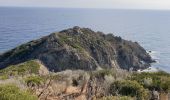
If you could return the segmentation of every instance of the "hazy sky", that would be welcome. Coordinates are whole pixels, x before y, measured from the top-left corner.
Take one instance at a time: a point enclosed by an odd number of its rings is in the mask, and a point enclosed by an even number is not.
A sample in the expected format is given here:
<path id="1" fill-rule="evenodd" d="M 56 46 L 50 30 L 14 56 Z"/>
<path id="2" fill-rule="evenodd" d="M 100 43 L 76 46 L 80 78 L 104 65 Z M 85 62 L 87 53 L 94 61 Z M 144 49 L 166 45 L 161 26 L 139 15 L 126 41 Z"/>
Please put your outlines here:
<path id="1" fill-rule="evenodd" d="M 0 0 L 0 6 L 22 6 L 44 7 L 56 7 L 79 8 L 116 8 L 127 9 L 125 8 L 132 9 L 170 9 L 170 0 Z"/>

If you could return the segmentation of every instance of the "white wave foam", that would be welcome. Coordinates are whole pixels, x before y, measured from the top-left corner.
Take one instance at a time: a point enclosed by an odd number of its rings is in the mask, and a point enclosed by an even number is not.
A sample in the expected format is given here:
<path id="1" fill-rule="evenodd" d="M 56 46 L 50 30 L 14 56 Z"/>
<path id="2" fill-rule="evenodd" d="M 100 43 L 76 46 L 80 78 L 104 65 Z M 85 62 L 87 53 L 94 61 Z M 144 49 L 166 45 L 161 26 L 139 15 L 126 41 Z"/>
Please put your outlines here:
<path id="1" fill-rule="evenodd" d="M 156 51 L 147 51 L 148 54 L 155 60 L 156 60 L 157 64 L 158 63 L 160 58 L 158 57 L 160 53 Z"/>
<path id="2" fill-rule="evenodd" d="M 149 68 L 142 70 L 138 70 L 138 72 L 158 72 L 160 70 L 158 68 L 150 67 Z"/>

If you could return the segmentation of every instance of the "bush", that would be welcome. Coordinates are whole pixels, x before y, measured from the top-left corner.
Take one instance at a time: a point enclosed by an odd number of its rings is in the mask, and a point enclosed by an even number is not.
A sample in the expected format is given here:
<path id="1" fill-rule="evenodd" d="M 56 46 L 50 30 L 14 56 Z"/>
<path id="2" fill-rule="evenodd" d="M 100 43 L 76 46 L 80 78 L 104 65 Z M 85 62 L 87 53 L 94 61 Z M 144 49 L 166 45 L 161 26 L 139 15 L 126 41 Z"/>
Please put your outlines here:
<path id="1" fill-rule="evenodd" d="M 4 80 L 8 79 L 8 77 L 5 73 L 4 75 L 0 76 L 0 80 Z"/>
<path id="2" fill-rule="evenodd" d="M 32 95 L 28 92 L 20 90 L 19 88 L 14 85 L 1 85 L 0 88 L 0 100 L 38 100 L 38 98 L 36 96 Z"/>
<path id="3" fill-rule="evenodd" d="M 99 100 L 134 100 L 134 98 L 127 96 L 105 96 L 107 97 L 103 97 Z"/>
<path id="4" fill-rule="evenodd" d="M 42 77 L 38 76 L 30 76 L 26 78 L 25 81 L 28 86 L 31 86 L 29 85 L 34 86 L 39 86 L 40 85 L 45 81 Z"/>
<path id="5" fill-rule="evenodd" d="M 139 100 L 146 100 L 148 97 L 148 92 L 147 90 L 142 87 L 144 86 L 142 86 L 137 82 L 135 81 L 126 80 L 122 81 L 116 81 L 112 84 L 111 84 L 110 88 L 110 92 L 112 95 L 116 95 L 119 94 L 124 96 L 128 96 L 135 97 Z"/>
<path id="6" fill-rule="evenodd" d="M 34 74 L 38 74 L 40 66 L 35 60 L 31 60 L 20 64 L 14 65 L 12 65 L 4 69 L 0 70 L 0 75 L 3 76 L 3 75 L 10 76 L 22 75 L 34 73 Z"/>
<path id="7" fill-rule="evenodd" d="M 110 69 L 101 69 L 103 70 L 94 71 L 92 74 L 92 76 L 99 78 L 104 78 L 106 74 L 107 75 L 114 75 L 114 72 Z"/>
<path id="8" fill-rule="evenodd" d="M 60 36 L 59 41 L 63 44 L 69 42 L 70 42 L 69 38 L 73 38 L 64 34 L 58 34 L 59 38 Z"/>
<path id="9" fill-rule="evenodd" d="M 137 81 L 138 82 L 144 87 L 150 89 L 148 90 L 153 90 L 162 91 L 169 92 L 170 90 L 170 85 L 167 84 L 170 84 L 170 74 L 166 73 L 167 72 L 159 71 L 161 72 L 145 73 L 147 72 L 139 73 L 134 73 L 130 79 L 133 80 Z"/>

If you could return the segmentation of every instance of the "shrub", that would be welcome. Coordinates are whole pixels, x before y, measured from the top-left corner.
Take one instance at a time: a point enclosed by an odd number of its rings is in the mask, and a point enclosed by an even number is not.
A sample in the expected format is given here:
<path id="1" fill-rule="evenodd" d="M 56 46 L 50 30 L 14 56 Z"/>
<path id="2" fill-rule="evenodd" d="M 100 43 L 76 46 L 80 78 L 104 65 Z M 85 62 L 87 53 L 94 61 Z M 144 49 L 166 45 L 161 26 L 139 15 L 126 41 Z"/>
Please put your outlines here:
<path id="1" fill-rule="evenodd" d="M 152 85 L 153 83 L 152 78 L 144 78 L 143 83 L 146 87 L 147 85 L 147 87 Z"/>
<path id="2" fill-rule="evenodd" d="M 134 98 L 127 96 L 105 96 L 107 97 L 103 97 L 100 99 L 98 100 L 134 100 Z"/>
<path id="3" fill-rule="evenodd" d="M 107 75 L 114 75 L 114 72 L 110 69 L 101 69 L 103 70 L 94 71 L 92 74 L 92 76 L 99 78 L 103 78 Z"/>
<path id="4" fill-rule="evenodd" d="M 4 80 L 8 79 L 8 77 L 5 73 L 5 75 L 0 76 L 0 80 Z"/>
<path id="5" fill-rule="evenodd" d="M 58 34 L 59 38 L 60 36 L 60 41 L 62 44 L 66 43 L 71 41 L 68 39 L 73 38 L 64 34 Z"/>
<path id="6" fill-rule="evenodd" d="M 78 80 L 74 79 L 72 81 L 72 85 L 74 86 L 78 86 L 79 85 Z"/>
<path id="7" fill-rule="evenodd" d="M 100 79 L 105 79 L 105 76 L 110 76 L 108 75 L 114 76 L 114 74 L 113 70 L 109 69 L 101 69 L 103 70 L 98 70 L 90 73 L 91 77 L 94 77 Z"/>
<path id="8" fill-rule="evenodd" d="M 166 73 L 167 72 L 159 71 L 161 72 L 145 73 L 147 72 L 139 73 L 134 73 L 130 79 L 133 80 L 137 81 L 138 82 L 146 88 L 148 88 L 150 90 L 154 90 L 154 89 L 158 91 L 163 91 L 167 92 L 170 91 L 170 85 L 167 84 L 170 84 L 170 74 Z"/>
<path id="9" fill-rule="evenodd" d="M 76 43 L 75 44 L 71 44 L 72 47 L 76 49 L 80 52 L 84 50 L 80 45 L 81 44 Z"/>
<path id="10" fill-rule="evenodd" d="M 12 76 L 21 75 L 30 74 L 31 73 L 38 74 L 40 66 L 35 60 L 31 60 L 20 64 L 14 65 L 12 65 L 4 69 L 0 70 L 0 75 Z"/>
<path id="11" fill-rule="evenodd" d="M 110 88 L 110 92 L 112 95 L 116 95 L 119 94 L 124 96 L 128 96 L 135 97 L 139 100 L 146 100 L 148 97 L 148 92 L 147 90 L 142 87 L 144 86 L 142 86 L 137 82 L 135 81 L 126 80 L 122 81 L 116 81 L 112 84 L 111 84 Z"/>
<path id="12" fill-rule="evenodd" d="M 38 76 L 30 76 L 26 78 L 25 81 L 28 86 L 31 86 L 29 85 L 34 86 L 39 86 L 40 85 L 45 81 L 42 77 Z"/>
<path id="13" fill-rule="evenodd" d="M 29 92 L 20 90 L 19 88 L 14 85 L 11 85 L 7 84 L 9 85 L 0 85 L 0 100 L 37 100 L 39 99 L 35 96 L 30 94 Z"/>

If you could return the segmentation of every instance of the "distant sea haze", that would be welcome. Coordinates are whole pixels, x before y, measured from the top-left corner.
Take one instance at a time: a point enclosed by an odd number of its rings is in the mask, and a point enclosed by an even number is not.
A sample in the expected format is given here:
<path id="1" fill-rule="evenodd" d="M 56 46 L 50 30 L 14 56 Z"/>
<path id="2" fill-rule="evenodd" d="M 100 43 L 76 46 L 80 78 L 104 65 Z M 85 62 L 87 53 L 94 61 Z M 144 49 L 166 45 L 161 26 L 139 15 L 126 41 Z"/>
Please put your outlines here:
<path id="1" fill-rule="evenodd" d="M 28 41 L 42 37 L 56 31 L 60 31 L 63 29 L 69 28 L 74 26 L 87 27 L 97 31 L 102 31 L 106 33 L 113 33 L 113 34 L 129 40 L 135 41 L 139 42 L 146 50 L 154 51 L 150 55 L 159 62 L 151 66 L 158 67 L 166 71 L 170 72 L 170 11 L 143 10 L 127 10 L 91 9 L 75 9 L 53 8 L 23 8 L 1 7 L 0 10 L 0 54 L 19 45 Z"/>

